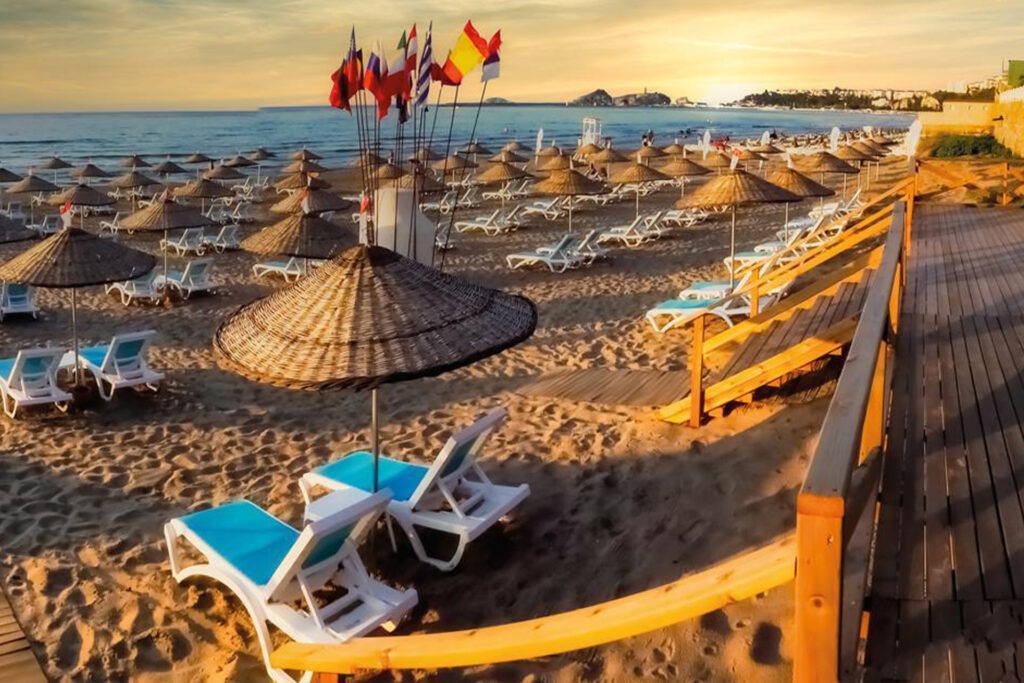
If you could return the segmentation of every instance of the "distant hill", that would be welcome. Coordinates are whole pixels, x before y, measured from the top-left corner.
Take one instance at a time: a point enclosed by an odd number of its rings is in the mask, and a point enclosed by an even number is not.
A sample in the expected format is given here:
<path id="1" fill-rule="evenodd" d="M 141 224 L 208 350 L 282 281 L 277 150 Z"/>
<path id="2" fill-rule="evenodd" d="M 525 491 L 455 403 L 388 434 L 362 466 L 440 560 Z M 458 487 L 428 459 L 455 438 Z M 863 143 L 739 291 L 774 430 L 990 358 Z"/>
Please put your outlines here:
<path id="1" fill-rule="evenodd" d="M 603 89 L 597 89 L 569 102 L 568 106 L 602 107 L 607 106 L 633 107 L 654 106 L 667 106 L 672 103 L 671 99 L 665 94 L 657 92 L 647 92 L 626 94 L 614 97 Z"/>
<path id="2" fill-rule="evenodd" d="M 482 104 L 485 105 L 509 105 L 514 103 L 509 100 L 501 97 L 489 97 L 484 100 Z"/>
<path id="3" fill-rule="evenodd" d="M 568 103 L 569 106 L 584 106 L 589 107 L 614 106 L 614 98 L 605 90 L 601 89 L 597 89 L 573 100 Z"/>

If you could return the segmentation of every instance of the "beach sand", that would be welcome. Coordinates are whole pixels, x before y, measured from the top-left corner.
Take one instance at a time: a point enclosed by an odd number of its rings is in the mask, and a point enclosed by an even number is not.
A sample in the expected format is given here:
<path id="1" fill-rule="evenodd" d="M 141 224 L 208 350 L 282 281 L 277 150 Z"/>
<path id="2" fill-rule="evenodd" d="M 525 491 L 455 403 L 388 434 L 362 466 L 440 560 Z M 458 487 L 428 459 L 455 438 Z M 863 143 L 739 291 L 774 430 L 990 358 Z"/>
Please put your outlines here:
<path id="1" fill-rule="evenodd" d="M 370 567 L 392 585 L 416 587 L 421 600 L 398 633 L 432 632 L 503 623 L 572 609 L 659 585 L 793 529 L 796 496 L 828 399 L 820 395 L 740 409 L 695 431 L 657 421 L 650 407 L 596 405 L 517 392 L 540 377 L 574 368 L 684 371 L 690 338 L 688 329 L 655 336 L 642 316 L 645 310 L 698 278 L 721 277 L 729 243 L 727 213 L 637 250 L 616 249 L 609 263 L 563 274 L 508 271 L 505 254 L 550 242 L 565 226 L 540 220 L 508 236 L 456 236 L 445 269 L 474 281 L 525 294 L 537 303 L 541 317 L 534 337 L 508 352 L 440 377 L 387 386 L 382 393 L 383 452 L 394 457 L 430 460 L 449 434 L 498 404 L 507 407 L 510 419 L 487 445 L 481 465 L 496 482 L 529 483 L 532 493 L 509 523 L 497 526 L 471 545 L 460 568 L 448 575 L 418 563 L 406 543 L 394 555 L 381 531 L 362 552 Z M 253 255 L 238 252 L 215 256 L 216 293 L 170 307 L 124 306 L 95 287 L 79 292 L 82 341 L 100 343 L 118 332 L 152 329 L 159 331 L 149 362 L 168 377 L 159 394 L 131 393 L 65 415 L 45 409 L 0 422 L 0 576 L 49 676 L 62 680 L 201 681 L 264 680 L 265 673 L 249 617 L 227 590 L 211 582 L 176 584 L 170 575 L 161 525 L 169 518 L 237 498 L 248 498 L 289 522 L 300 523 L 303 505 L 296 481 L 308 469 L 369 444 L 369 402 L 367 393 L 301 393 L 255 384 L 218 368 L 211 352 L 211 335 L 228 312 L 277 286 L 253 281 Z M 400 679 L 781 681 L 790 679 L 791 587 L 785 587 L 693 621 L 606 646 L 544 659 L 466 670 L 393 675 Z M 69 293 L 40 290 L 41 320 L 9 320 L 0 326 L 4 353 L 49 341 L 70 344 Z M 781 222 L 781 206 L 742 208 L 738 247 L 747 248 L 770 237 Z M 580 228 L 629 222 L 633 203 L 581 211 L 574 222 Z M 666 207 L 677 198 L 674 189 L 641 200 L 642 211 Z M 157 236 L 141 236 L 130 242 L 155 253 Z M 882 183 L 906 171 L 903 164 L 885 166 Z M 24 247 L 7 245 L 0 253 L 6 259 Z M 464 216 L 489 213 L 487 205 Z"/>

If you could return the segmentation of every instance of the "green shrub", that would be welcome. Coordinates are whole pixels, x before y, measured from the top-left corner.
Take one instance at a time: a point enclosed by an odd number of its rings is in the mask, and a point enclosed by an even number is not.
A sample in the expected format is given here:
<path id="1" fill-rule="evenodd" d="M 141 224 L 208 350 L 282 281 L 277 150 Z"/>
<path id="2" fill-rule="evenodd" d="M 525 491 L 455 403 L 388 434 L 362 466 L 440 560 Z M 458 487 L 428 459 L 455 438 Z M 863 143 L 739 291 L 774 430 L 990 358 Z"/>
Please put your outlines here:
<path id="1" fill-rule="evenodd" d="M 931 151 L 931 156 L 935 158 L 950 158 L 970 156 L 1009 158 L 1013 156 L 1012 152 L 1001 144 L 991 135 L 956 135 L 948 134 L 938 136 Z"/>

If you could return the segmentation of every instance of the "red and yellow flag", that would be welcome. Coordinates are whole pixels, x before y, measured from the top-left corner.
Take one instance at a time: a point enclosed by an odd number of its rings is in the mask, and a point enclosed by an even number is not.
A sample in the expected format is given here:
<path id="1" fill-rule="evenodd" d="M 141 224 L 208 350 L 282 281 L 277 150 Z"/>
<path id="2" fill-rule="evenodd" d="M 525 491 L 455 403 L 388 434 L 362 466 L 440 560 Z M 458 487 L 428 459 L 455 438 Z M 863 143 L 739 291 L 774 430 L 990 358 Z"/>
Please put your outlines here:
<path id="1" fill-rule="evenodd" d="M 488 43 L 480 35 L 473 26 L 470 20 L 465 26 L 449 56 L 443 68 L 444 74 L 451 83 L 459 84 L 464 77 L 483 62 L 489 54 Z"/>

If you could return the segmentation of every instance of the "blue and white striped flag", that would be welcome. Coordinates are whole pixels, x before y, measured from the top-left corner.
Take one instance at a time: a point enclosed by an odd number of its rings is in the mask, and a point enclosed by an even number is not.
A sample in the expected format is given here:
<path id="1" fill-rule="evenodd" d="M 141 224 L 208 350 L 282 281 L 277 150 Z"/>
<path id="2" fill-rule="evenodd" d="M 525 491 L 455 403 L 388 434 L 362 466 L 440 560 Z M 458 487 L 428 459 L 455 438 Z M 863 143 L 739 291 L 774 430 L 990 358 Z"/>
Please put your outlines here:
<path id="1" fill-rule="evenodd" d="M 428 28 L 422 51 L 419 56 L 418 71 L 416 82 L 416 89 L 415 106 L 421 108 L 426 107 L 429 94 L 431 78 L 431 65 L 433 64 L 432 49 L 432 21 Z"/>

